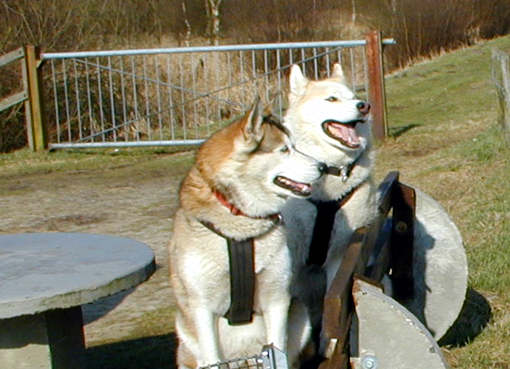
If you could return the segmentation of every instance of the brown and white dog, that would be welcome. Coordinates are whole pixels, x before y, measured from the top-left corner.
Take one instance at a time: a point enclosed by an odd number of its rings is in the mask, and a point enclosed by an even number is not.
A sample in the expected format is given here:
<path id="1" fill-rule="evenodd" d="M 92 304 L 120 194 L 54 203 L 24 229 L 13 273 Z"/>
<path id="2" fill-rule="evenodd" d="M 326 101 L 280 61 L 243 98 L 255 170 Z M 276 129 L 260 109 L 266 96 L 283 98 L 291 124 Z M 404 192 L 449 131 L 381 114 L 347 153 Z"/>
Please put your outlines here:
<path id="1" fill-rule="evenodd" d="M 263 345 L 271 343 L 288 353 L 290 363 L 294 363 L 310 331 L 304 307 L 290 302 L 289 286 L 291 279 L 291 262 L 284 228 L 279 221 L 279 213 L 289 197 L 306 198 L 312 193 L 312 184 L 322 176 L 324 165 L 297 150 L 284 127 L 278 123 L 262 118 L 258 101 L 243 118 L 211 136 L 198 151 L 195 164 L 183 182 L 180 191 L 180 206 L 175 216 L 173 234 L 169 247 L 170 279 L 177 300 L 176 329 L 180 341 L 178 349 L 178 367 L 185 368 L 212 365 L 221 361 L 259 354 Z M 240 326 L 229 325 L 225 316 L 231 303 L 227 239 L 239 241 L 253 239 L 255 284 L 253 300 L 253 317 L 251 323 Z"/>

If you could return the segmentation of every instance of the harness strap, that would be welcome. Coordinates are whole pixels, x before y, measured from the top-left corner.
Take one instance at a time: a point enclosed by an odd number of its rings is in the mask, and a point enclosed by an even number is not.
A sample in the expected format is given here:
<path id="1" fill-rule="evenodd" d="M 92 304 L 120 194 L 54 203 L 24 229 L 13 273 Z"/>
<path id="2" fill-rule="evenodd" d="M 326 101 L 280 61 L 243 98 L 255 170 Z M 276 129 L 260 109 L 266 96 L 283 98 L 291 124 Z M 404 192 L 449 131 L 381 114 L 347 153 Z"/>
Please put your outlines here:
<path id="1" fill-rule="evenodd" d="M 226 240 L 229 257 L 230 293 L 231 301 L 230 306 L 224 317 L 228 319 L 229 325 L 240 325 L 250 323 L 252 320 L 254 300 L 255 280 L 254 245 L 254 238 L 249 238 L 239 241 L 233 239 L 228 237 L 224 234 L 212 223 L 208 221 L 197 219 L 201 224 Z M 276 213 L 261 217 L 254 217 L 247 215 L 230 202 L 220 191 L 212 189 L 212 191 L 217 200 L 230 211 L 230 213 L 236 216 L 243 216 L 255 219 L 263 219 L 272 220 L 273 226 L 266 232 L 268 232 L 275 226 L 282 223 L 282 217 L 280 213 Z"/>
<path id="2" fill-rule="evenodd" d="M 336 212 L 347 203 L 356 191 L 358 187 L 352 189 L 339 200 L 325 201 L 320 201 L 308 200 L 316 206 L 317 212 L 311 243 L 309 249 L 309 254 L 306 263 L 308 265 L 313 265 L 322 266 L 326 260 L 329 249 L 329 245 L 333 229 Z"/>
<path id="3" fill-rule="evenodd" d="M 226 240 L 229 259 L 230 293 L 230 306 L 224 317 L 228 319 L 229 325 L 240 325 L 250 323 L 252 319 L 254 299 L 255 281 L 254 242 L 254 238 L 250 238 L 240 241 L 235 240 L 226 236 L 215 227 L 212 223 L 201 220 L 201 224 Z"/>
<path id="4" fill-rule="evenodd" d="M 320 201 L 308 200 L 316 206 L 317 210 L 312 238 L 306 263 L 307 266 L 317 268 L 321 270 L 326 260 L 332 233 L 334 228 L 335 217 L 338 210 L 348 202 L 359 187 L 353 188 L 346 194 L 338 200 L 326 201 Z M 320 321 L 312 326 L 311 337 L 317 348 L 319 347 L 322 327 L 322 322 Z M 318 300 L 322 303 L 322 298 Z"/>
<path id="5" fill-rule="evenodd" d="M 315 265 L 322 266 L 326 259 L 329 247 L 329 244 L 334 223 L 335 215 L 339 208 L 339 205 L 337 201 L 326 201 L 322 202 L 313 202 L 317 209 L 317 214 L 313 232 L 311 244 L 310 245 L 308 258 L 306 262 L 307 265 Z"/>
<path id="6" fill-rule="evenodd" d="M 254 297 L 255 282 L 254 249 L 254 240 L 252 238 L 242 241 L 235 241 L 231 239 L 227 239 L 228 250 L 229 254 L 230 276 L 230 280 L 231 302 L 230 307 L 225 316 L 227 318 L 230 325 L 238 325 L 250 323 L 252 320 Z"/>

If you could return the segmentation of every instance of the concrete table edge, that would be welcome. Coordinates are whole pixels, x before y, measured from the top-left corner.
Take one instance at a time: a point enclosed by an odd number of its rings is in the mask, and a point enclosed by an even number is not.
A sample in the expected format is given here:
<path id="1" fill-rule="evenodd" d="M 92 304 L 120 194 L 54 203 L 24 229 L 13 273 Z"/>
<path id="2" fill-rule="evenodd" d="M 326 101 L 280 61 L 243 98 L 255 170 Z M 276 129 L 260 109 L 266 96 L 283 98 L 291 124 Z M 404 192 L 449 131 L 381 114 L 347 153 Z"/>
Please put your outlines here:
<path id="1" fill-rule="evenodd" d="M 19 316 L 36 314 L 50 310 L 57 309 L 63 309 L 75 306 L 80 306 L 134 287 L 149 279 L 156 269 L 156 264 L 154 252 L 150 247 L 143 243 L 132 238 L 90 233 L 56 232 L 50 232 L 46 233 L 28 233 L 23 235 L 44 235 L 77 237 L 96 237 L 106 240 L 114 240 L 117 242 L 125 242 L 136 246 L 138 250 L 143 250 L 144 254 L 138 265 L 126 271 L 126 273 L 104 284 L 92 284 L 84 289 L 79 289 L 57 294 L 53 296 L 43 298 L 39 297 L 33 298 L 28 298 L 18 301 L 4 302 L 0 301 L 0 319 L 5 319 L 14 318 Z M 3 236 L 17 236 L 13 234 L 7 235 L 0 235 L 0 242 Z"/>

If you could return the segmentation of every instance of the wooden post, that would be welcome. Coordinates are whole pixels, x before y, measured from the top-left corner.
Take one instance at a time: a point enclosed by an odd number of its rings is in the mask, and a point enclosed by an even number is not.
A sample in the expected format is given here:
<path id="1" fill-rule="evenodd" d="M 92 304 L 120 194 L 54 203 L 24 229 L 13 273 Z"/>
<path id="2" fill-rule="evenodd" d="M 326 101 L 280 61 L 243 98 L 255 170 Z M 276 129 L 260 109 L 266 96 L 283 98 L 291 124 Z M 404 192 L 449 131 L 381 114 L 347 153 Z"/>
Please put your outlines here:
<path id="1" fill-rule="evenodd" d="M 491 72 L 492 76 L 492 80 L 496 89 L 500 107 L 498 119 L 503 129 L 507 144 L 510 144 L 510 55 L 498 49 L 492 49 L 492 68 Z"/>
<path id="2" fill-rule="evenodd" d="M 373 31 L 366 35 L 366 54 L 369 83 L 369 89 L 368 98 L 371 105 L 371 111 L 373 119 L 373 131 L 374 137 L 378 140 L 383 140 L 387 135 L 387 124 L 386 111 L 385 90 L 383 65 L 382 44 L 381 31 Z"/>
<path id="3" fill-rule="evenodd" d="M 46 150 L 48 146 L 47 135 L 47 130 L 43 108 L 42 83 L 42 75 L 40 67 L 40 53 L 39 49 L 31 45 L 27 45 L 25 48 L 25 61 L 24 63 L 26 70 L 25 76 L 28 89 L 29 103 L 29 110 L 27 116 L 27 133 L 29 137 L 28 141 L 34 151 Z"/>
<path id="4" fill-rule="evenodd" d="M 30 99 L 28 98 L 29 94 L 28 72 L 27 65 L 27 61 L 25 48 L 23 46 L 22 50 L 23 54 L 23 58 L 21 64 L 22 81 L 23 85 L 23 89 L 26 94 L 27 98 L 24 102 L 25 121 L 27 140 L 29 147 L 32 151 L 35 151 L 33 137 L 33 132 L 32 119 Z"/>

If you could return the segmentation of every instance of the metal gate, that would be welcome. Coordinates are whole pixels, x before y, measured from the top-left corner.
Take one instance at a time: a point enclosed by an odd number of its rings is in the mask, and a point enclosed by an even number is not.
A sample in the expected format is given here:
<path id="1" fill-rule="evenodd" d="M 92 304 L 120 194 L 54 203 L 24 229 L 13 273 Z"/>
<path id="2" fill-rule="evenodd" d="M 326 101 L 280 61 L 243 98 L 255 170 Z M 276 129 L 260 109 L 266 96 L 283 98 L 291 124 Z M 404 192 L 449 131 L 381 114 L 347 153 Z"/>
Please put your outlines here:
<path id="1" fill-rule="evenodd" d="M 278 115 L 284 111 L 287 86 L 286 75 L 292 64 L 298 64 L 309 78 L 321 78 L 329 75 L 333 63 L 340 62 L 354 90 L 363 97 L 370 89 L 367 68 L 370 64 L 365 53 L 366 40 L 345 41 L 314 42 L 150 49 L 49 53 L 42 53 L 42 93 L 45 103 L 45 128 L 50 149 L 71 148 L 196 145 L 204 141 L 211 133 L 240 116 L 248 108 L 257 93 L 266 104 L 273 104 Z M 381 44 L 395 43 L 390 39 L 384 39 Z"/>

